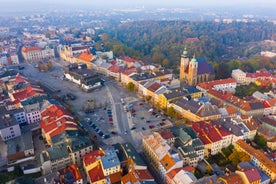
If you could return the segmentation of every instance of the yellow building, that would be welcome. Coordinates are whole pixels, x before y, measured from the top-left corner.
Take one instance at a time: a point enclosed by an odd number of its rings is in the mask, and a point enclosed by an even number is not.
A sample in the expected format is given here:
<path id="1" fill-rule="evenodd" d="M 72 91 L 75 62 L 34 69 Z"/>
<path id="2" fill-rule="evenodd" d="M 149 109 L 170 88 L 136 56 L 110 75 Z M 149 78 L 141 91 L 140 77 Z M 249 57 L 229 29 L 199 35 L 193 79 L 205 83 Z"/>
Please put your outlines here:
<path id="1" fill-rule="evenodd" d="M 180 81 L 187 85 L 194 86 L 198 84 L 199 83 L 213 80 L 215 76 L 214 73 L 214 71 L 212 65 L 208 64 L 206 60 L 203 58 L 196 59 L 195 56 L 190 60 L 189 56 L 188 58 L 188 53 L 186 49 L 187 48 L 185 48 L 182 55 L 181 54 L 180 71 Z"/>
<path id="2" fill-rule="evenodd" d="M 160 108 L 163 109 L 167 109 L 169 104 L 173 101 L 174 101 L 181 98 L 186 97 L 189 99 L 193 99 L 202 97 L 203 94 L 202 91 L 201 91 L 196 88 L 192 86 L 184 86 L 184 87 L 171 90 L 168 90 L 167 92 L 158 95 L 158 103 Z"/>
<path id="3" fill-rule="evenodd" d="M 276 180 L 276 163 L 269 159 L 262 151 L 258 150 L 255 149 L 242 140 L 238 140 L 234 146 L 237 151 L 241 151 L 247 153 L 249 156 L 250 154 L 251 161 L 254 165 L 264 172 L 264 173 L 270 177 L 271 181 L 275 182 Z"/>
<path id="4" fill-rule="evenodd" d="M 171 108 L 172 107 L 185 118 L 189 119 L 190 121 L 199 122 L 197 121 L 215 120 L 219 119 L 221 117 L 221 113 L 220 113 L 218 108 L 214 105 L 208 103 L 204 104 L 201 104 L 193 100 L 189 100 L 182 98 L 184 99 L 180 99 L 170 104 Z"/>

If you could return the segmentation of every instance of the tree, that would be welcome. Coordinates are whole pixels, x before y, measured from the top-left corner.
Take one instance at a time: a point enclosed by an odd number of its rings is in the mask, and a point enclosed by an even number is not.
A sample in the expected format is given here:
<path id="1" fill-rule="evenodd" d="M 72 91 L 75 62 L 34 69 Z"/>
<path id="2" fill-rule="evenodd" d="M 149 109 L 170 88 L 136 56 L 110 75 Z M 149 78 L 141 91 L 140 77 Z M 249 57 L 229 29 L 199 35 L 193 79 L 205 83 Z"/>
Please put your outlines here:
<path id="1" fill-rule="evenodd" d="M 256 136 L 254 138 L 254 142 L 261 148 L 266 148 L 267 143 L 266 139 L 262 136 L 258 134 L 256 134 Z"/>
<path id="2" fill-rule="evenodd" d="M 228 158 L 234 166 L 238 166 L 236 165 L 239 164 L 241 162 L 247 162 L 245 161 L 249 162 L 251 160 L 249 155 L 244 152 L 240 152 L 234 149 L 232 153 L 230 154 Z"/>
<path id="3" fill-rule="evenodd" d="M 208 175 L 209 174 L 212 172 L 212 169 L 210 165 L 208 165 L 210 164 L 206 165 L 205 171 Z"/>
<path id="4" fill-rule="evenodd" d="M 50 70 L 52 67 L 52 63 L 53 62 L 49 61 L 47 63 L 48 70 Z"/>
<path id="5" fill-rule="evenodd" d="M 175 109 L 171 106 L 171 108 L 170 106 L 167 110 L 168 117 L 169 116 L 173 118 L 174 118 L 176 113 Z"/>
<path id="6" fill-rule="evenodd" d="M 134 91 L 135 87 L 135 85 L 131 82 L 129 82 L 126 87 L 128 90 L 133 91 Z"/>

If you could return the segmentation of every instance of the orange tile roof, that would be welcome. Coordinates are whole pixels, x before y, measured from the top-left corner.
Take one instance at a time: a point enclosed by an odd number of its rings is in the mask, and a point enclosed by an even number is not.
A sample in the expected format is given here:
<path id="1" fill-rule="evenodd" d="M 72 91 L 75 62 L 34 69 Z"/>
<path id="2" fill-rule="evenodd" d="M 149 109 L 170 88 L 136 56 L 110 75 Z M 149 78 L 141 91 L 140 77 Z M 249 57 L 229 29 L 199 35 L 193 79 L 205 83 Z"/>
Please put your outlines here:
<path id="1" fill-rule="evenodd" d="M 89 153 L 83 156 L 83 160 L 84 166 L 88 166 L 92 164 L 96 161 L 98 160 L 96 159 L 105 155 L 104 151 L 100 149 L 101 150 L 96 150 Z"/>
<path id="2" fill-rule="evenodd" d="M 276 173 L 276 163 L 269 159 L 262 151 L 258 150 L 255 149 L 242 140 L 239 140 L 235 143 L 238 145 L 249 154 L 256 158 L 257 160 L 263 164 L 266 168 L 270 170 L 274 173 Z"/>
<path id="3" fill-rule="evenodd" d="M 154 178 L 153 177 L 149 171 L 150 170 L 144 169 L 146 170 L 136 170 L 137 175 L 139 176 L 140 180 L 153 180 Z"/>
<path id="4" fill-rule="evenodd" d="M 91 60 L 95 57 L 93 55 L 87 52 L 82 53 L 79 57 L 79 59 L 87 62 L 93 61 Z"/>
<path id="5" fill-rule="evenodd" d="M 122 173 L 120 172 L 116 172 L 118 173 L 114 173 L 110 175 L 109 176 L 111 183 L 115 183 L 120 182 L 122 177 Z"/>
<path id="6" fill-rule="evenodd" d="M 233 174 L 221 176 L 219 179 L 220 180 L 226 181 L 224 182 L 227 184 L 243 184 L 243 182 L 241 178 L 238 174 L 234 173 Z"/>
<path id="7" fill-rule="evenodd" d="M 175 162 L 171 156 L 167 153 L 160 161 L 160 162 L 167 172 L 167 170 L 168 170 L 175 165 Z"/>
<path id="8" fill-rule="evenodd" d="M 34 96 L 43 95 L 44 93 L 42 89 L 30 86 L 27 86 L 24 90 L 17 92 L 16 92 L 12 94 L 15 100 L 16 99 L 23 100 L 27 98 L 33 97 Z"/>
<path id="9" fill-rule="evenodd" d="M 114 73 L 118 73 L 122 71 L 123 69 L 123 67 L 114 65 L 110 67 L 109 66 L 108 70 Z"/>
<path id="10" fill-rule="evenodd" d="M 76 180 L 79 180 L 83 178 L 80 171 L 78 166 L 75 164 L 68 166 L 68 168 L 73 174 Z"/>
<path id="11" fill-rule="evenodd" d="M 250 131 L 257 130 L 260 125 L 260 124 L 257 120 L 253 118 L 250 118 L 244 121 L 243 122 Z"/>
<path id="12" fill-rule="evenodd" d="M 22 52 L 26 52 L 25 53 L 27 52 L 36 51 L 40 51 L 43 50 L 39 47 L 34 46 L 26 47 L 25 46 L 22 48 Z"/>
<path id="13" fill-rule="evenodd" d="M 233 115 L 237 113 L 234 107 L 230 106 L 226 108 L 226 110 L 228 114 L 229 115 Z"/>
<path id="14" fill-rule="evenodd" d="M 126 56 L 121 59 L 125 61 L 125 62 L 132 63 L 133 63 L 138 61 L 134 59 Z"/>

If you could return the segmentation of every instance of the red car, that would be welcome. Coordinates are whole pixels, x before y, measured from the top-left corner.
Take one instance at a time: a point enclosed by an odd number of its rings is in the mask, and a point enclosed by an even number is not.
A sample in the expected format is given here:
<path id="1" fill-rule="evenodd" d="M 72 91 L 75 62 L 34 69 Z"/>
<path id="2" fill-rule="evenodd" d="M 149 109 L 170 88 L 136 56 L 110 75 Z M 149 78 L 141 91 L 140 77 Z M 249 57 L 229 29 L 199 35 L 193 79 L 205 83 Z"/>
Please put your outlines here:
<path id="1" fill-rule="evenodd" d="M 112 119 L 110 116 L 109 121 L 113 121 L 113 117 Z"/>
<path id="2" fill-rule="evenodd" d="M 155 125 L 150 125 L 149 128 L 153 129 L 154 127 L 155 129 Z"/>
<path id="3" fill-rule="evenodd" d="M 165 125 L 165 122 L 161 122 L 160 124 L 161 126 Z"/>
<path id="4" fill-rule="evenodd" d="M 133 108 L 131 111 L 131 113 L 135 113 L 136 112 Z"/>

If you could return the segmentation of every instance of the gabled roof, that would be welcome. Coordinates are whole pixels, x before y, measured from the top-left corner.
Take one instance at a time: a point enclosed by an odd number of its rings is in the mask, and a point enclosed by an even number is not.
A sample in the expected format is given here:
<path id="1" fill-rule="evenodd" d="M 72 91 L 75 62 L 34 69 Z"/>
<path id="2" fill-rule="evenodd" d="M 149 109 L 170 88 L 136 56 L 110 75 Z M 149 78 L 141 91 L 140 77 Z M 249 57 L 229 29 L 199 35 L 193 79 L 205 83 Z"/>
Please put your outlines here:
<path id="1" fill-rule="evenodd" d="M 250 183 L 254 183 L 261 180 L 261 177 L 257 169 L 252 167 L 253 168 L 249 168 L 244 171 L 244 175 L 245 174 L 247 178 Z"/>
<path id="2" fill-rule="evenodd" d="M 83 156 L 83 160 L 84 166 L 88 166 L 92 164 L 102 157 L 102 156 L 106 155 L 105 154 L 103 150 L 97 150 L 93 151 Z"/>
<path id="3" fill-rule="evenodd" d="M 224 183 L 231 184 L 243 184 L 243 182 L 241 178 L 238 174 L 234 173 L 229 174 L 231 175 L 224 175 L 219 178 L 219 180 L 222 180 L 226 182 Z"/>
<path id="4" fill-rule="evenodd" d="M 79 59 L 87 62 L 93 61 L 91 60 L 95 57 L 91 54 L 86 52 L 82 53 L 81 52 L 81 56 L 80 54 Z"/>
<path id="5" fill-rule="evenodd" d="M 167 153 L 160 161 L 160 162 L 165 169 L 167 171 L 175 165 L 175 162 L 171 156 Z"/>
<path id="6" fill-rule="evenodd" d="M 165 139 L 165 140 L 174 138 L 174 136 L 170 130 L 166 129 L 160 131 L 159 132 L 163 139 Z"/>
<path id="7" fill-rule="evenodd" d="M 207 144 L 216 142 L 222 140 L 222 137 L 230 135 L 230 133 L 222 128 L 223 127 L 219 128 L 212 122 L 210 121 L 203 121 L 201 122 L 193 123 L 192 126 L 195 131 L 199 134 L 199 137 L 204 144 Z"/>
<path id="8" fill-rule="evenodd" d="M 22 49 L 22 52 L 26 52 L 24 53 L 29 52 L 36 51 L 40 51 L 43 50 L 39 47 L 35 46 L 25 47 L 25 45 Z"/>
<path id="9" fill-rule="evenodd" d="M 150 91 L 154 92 L 158 90 L 161 86 L 162 85 L 156 82 L 155 82 L 149 86 L 148 89 Z"/>
<path id="10" fill-rule="evenodd" d="M 102 167 L 100 165 L 99 163 L 99 165 L 88 171 L 88 173 L 90 180 L 92 183 L 105 179 L 105 178 Z"/>
<path id="11" fill-rule="evenodd" d="M 114 65 L 113 65 L 109 67 L 108 70 L 114 73 L 118 73 L 123 71 L 123 67 Z"/>

